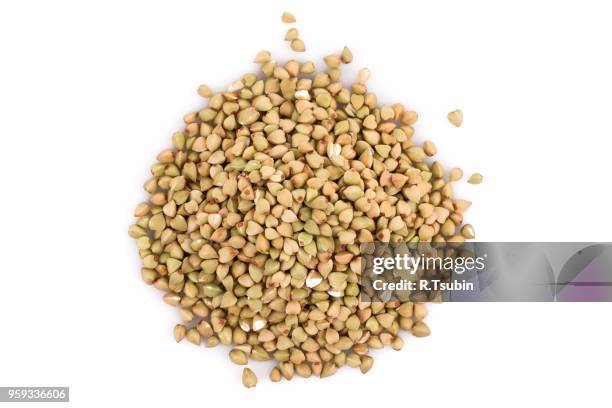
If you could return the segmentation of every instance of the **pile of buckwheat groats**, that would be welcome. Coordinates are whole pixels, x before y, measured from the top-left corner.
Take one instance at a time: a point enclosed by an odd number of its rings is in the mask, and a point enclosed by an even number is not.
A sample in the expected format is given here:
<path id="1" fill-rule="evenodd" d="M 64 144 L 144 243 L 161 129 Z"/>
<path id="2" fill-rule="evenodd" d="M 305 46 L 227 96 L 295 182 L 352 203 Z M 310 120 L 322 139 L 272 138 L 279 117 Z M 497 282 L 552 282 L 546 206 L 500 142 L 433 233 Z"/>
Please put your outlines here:
<path id="1" fill-rule="evenodd" d="M 250 73 L 231 84 L 227 92 L 214 92 L 203 84 L 197 93 L 208 100 L 208 106 L 184 116 L 185 128 L 172 136 L 173 147 L 160 152 L 144 187 L 151 197 L 135 209 L 136 222 L 128 232 L 138 242 L 144 281 L 165 292 L 164 301 L 179 308 L 182 322 L 174 327 L 174 338 L 213 348 L 220 343 L 230 347 L 229 360 L 243 366 L 251 360 L 278 362 L 269 375 L 272 381 L 310 376 L 327 377 L 343 366 L 358 367 L 365 374 L 374 364 L 367 351 L 388 345 L 399 351 L 404 343 L 399 330 L 409 331 L 418 338 L 431 333 L 423 320 L 428 313 L 423 303 L 367 302 L 360 300 L 361 242 L 462 242 L 475 237 L 473 227 L 462 220 L 471 202 L 453 198 L 452 183 L 462 178 L 464 172 L 454 167 L 446 178 L 443 165 L 430 159 L 438 151 L 430 140 L 420 145 L 412 141 L 417 114 L 398 103 L 379 106 L 376 95 L 368 90 L 369 69 L 359 70 L 358 80 L 346 88 L 340 80 L 341 65 L 352 63 L 352 53 L 345 47 L 340 54 L 325 57 L 326 69 L 317 73 L 313 62 L 275 62 L 268 51 L 259 52 L 254 61 L 262 66 L 259 74 Z M 305 47 L 294 27 L 285 35 L 293 50 L 301 52 Z M 254 387 L 258 380 L 250 368 L 244 368 L 242 380 L 245 387 Z M 447 119 L 456 126 L 462 125 L 462 111 L 453 111 Z M 293 24 L 296 18 L 285 12 L 281 21 Z M 469 178 L 472 184 L 483 179 L 478 173 Z"/>

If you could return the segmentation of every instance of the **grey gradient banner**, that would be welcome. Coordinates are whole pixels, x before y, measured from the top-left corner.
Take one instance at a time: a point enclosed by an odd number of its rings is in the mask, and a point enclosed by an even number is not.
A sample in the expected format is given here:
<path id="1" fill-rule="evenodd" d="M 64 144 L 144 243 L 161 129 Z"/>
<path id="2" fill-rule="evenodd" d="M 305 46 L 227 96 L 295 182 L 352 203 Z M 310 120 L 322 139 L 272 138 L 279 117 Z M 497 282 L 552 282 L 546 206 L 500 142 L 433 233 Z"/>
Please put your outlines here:
<path id="1" fill-rule="evenodd" d="M 371 301 L 409 300 L 418 301 L 438 300 L 467 302 L 518 301 L 550 302 L 555 301 L 580 302 L 603 302 L 612 301 L 612 243 L 494 242 L 476 242 L 459 244 L 393 244 L 383 243 L 365 244 L 361 246 L 362 264 L 362 300 Z"/>

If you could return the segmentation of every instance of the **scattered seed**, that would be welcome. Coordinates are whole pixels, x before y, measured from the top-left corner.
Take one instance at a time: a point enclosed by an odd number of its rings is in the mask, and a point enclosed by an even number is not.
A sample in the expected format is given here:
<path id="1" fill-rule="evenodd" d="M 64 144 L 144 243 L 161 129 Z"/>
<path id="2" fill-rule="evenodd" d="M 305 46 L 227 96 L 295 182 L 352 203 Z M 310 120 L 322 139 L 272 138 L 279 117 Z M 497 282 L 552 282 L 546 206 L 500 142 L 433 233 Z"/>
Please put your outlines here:
<path id="1" fill-rule="evenodd" d="M 205 98 L 210 98 L 213 94 L 213 93 L 209 87 L 208 85 L 202 84 L 204 85 L 200 85 L 197 91 L 198 95 Z"/>
<path id="2" fill-rule="evenodd" d="M 468 183 L 476 185 L 479 184 L 481 184 L 483 180 L 483 176 L 479 173 L 473 173 L 468 179 Z"/>
<path id="3" fill-rule="evenodd" d="M 418 113 L 414 111 L 405 111 L 402 113 L 401 120 L 402 124 L 410 126 L 416 123 L 418 119 Z"/>
<path id="4" fill-rule="evenodd" d="M 342 62 L 340 56 L 338 55 L 329 55 L 325 57 L 324 58 L 324 62 L 331 68 L 338 68 Z"/>
<path id="5" fill-rule="evenodd" d="M 414 318 L 418 321 L 422 321 L 427 315 L 427 310 L 424 304 L 422 303 L 415 303 L 413 307 L 414 307 L 414 314 L 413 312 Z"/>
<path id="6" fill-rule="evenodd" d="M 196 345 L 200 345 L 201 339 L 200 333 L 195 329 L 193 328 L 188 330 L 186 335 L 187 339 L 187 340 Z"/>
<path id="7" fill-rule="evenodd" d="M 412 334 L 416 337 L 425 337 L 430 335 L 430 330 L 428 326 L 423 322 L 422 321 L 418 321 L 413 325 L 411 330 Z"/>
<path id="8" fill-rule="evenodd" d="M 470 224 L 466 224 L 462 227 L 461 231 L 461 235 L 466 239 L 474 239 L 475 237 L 475 232 L 473 226 Z"/>
<path id="9" fill-rule="evenodd" d="M 393 340 L 391 344 L 391 346 L 394 350 L 398 351 L 402 349 L 404 344 L 404 342 L 402 338 L 398 336 L 396 336 Z"/>
<path id="10" fill-rule="evenodd" d="M 243 351 L 238 349 L 232 349 L 229 353 L 229 357 L 232 362 L 238 365 L 246 365 L 248 362 L 248 358 L 247 354 Z"/>
<path id="11" fill-rule="evenodd" d="M 344 47 L 340 55 L 342 63 L 346 64 L 350 64 L 351 63 L 353 59 L 353 55 L 351 51 L 346 47 Z"/>
<path id="12" fill-rule="evenodd" d="M 272 382 L 278 382 L 282 379 L 282 375 L 280 371 L 276 366 L 270 373 L 270 375 L 269 377 Z"/>
<path id="13" fill-rule="evenodd" d="M 460 180 L 463 176 L 463 172 L 460 168 L 454 167 L 456 168 L 452 168 L 449 172 L 449 180 L 450 182 L 454 182 Z"/>
<path id="14" fill-rule="evenodd" d="M 307 61 L 300 67 L 300 73 L 306 74 L 310 74 L 314 72 L 315 70 L 315 66 L 313 62 Z"/>
<path id="15" fill-rule="evenodd" d="M 373 359 L 372 357 L 367 355 L 362 355 L 361 358 L 360 371 L 364 374 L 366 373 L 372 368 L 373 364 Z"/>
<path id="16" fill-rule="evenodd" d="M 320 374 L 320 378 L 325 378 L 333 375 L 336 373 L 337 369 L 336 365 L 332 362 L 326 362 L 323 366 Z"/>
<path id="17" fill-rule="evenodd" d="M 286 32 L 285 37 L 284 36 L 285 41 L 291 41 L 295 40 L 299 38 L 299 33 L 297 29 L 295 28 L 291 28 Z"/>
<path id="18" fill-rule="evenodd" d="M 304 42 L 300 39 L 298 38 L 291 41 L 291 49 L 296 52 L 303 52 L 306 50 Z"/>
<path id="19" fill-rule="evenodd" d="M 447 116 L 449 122 L 455 126 L 459 128 L 462 124 L 463 120 L 463 112 L 460 110 L 454 110 L 456 111 L 449 112 Z"/>
<path id="20" fill-rule="evenodd" d="M 271 60 L 271 56 L 270 52 L 266 50 L 261 50 L 256 56 L 253 61 L 254 63 L 263 64 L 268 62 Z"/>
<path id="21" fill-rule="evenodd" d="M 181 324 L 177 324 L 174 329 L 174 337 L 176 341 L 176 342 L 180 342 L 186 336 L 187 332 L 187 330 L 185 326 Z"/>
<path id="22" fill-rule="evenodd" d="M 429 141 L 425 141 L 423 145 L 423 149 L 427 156 L 431 157 L 435 155 L 437 153 L 437 149 L 434 143 L 428 140 Z"/>
<path id="23" fill-rule="evenodd" d="M 362 68 L 358 73 L 358 82 L 363 85 L 369 80 L 371 75 L 370 70 L 366 68 Z"/>
<path id="24" fill-rule="evenodd" d="M 284 23 L 295 23 L 296 21 L 295 17 L 290 13 L 288 12 L 284 12 L 281 17 L 281 21 Z"/>
<path id="25" fill-rule="evenodd" d="M 250 369 L 246 367 L 243 370 L 242 377 L 242 381 L 243 385 L 247 388 L 251 388 L 256 386 L 257 384 L 257 377 L 254 372 Z"/>

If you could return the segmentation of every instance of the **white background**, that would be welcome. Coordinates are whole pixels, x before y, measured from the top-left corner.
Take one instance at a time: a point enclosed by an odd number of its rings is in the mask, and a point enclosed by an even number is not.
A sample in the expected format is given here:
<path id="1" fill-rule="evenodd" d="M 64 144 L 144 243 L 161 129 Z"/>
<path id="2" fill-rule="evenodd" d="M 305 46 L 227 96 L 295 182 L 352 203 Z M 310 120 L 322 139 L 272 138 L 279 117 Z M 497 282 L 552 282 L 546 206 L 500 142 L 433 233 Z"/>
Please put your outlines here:
<path id="1" fill-rule="evenodd" d="M 126 233 L 134 206 L 146 197 L 141 188 L 157 152 L 169 146 L 171 133 L 180 128 L 182 115 L 203 105 L 195 90 L 203 81 L 218 90 L 256 66 L 250 61 L 259 49 L 270 49 L 278 60 L 291 55 L 282 39 L 287 26 L 280 23 L 281 11 L 293 11 L 308 50 L 305 56 L 316 61 L 348 44 L 355 54 L 355 65 L 346 70 L 349 78 L 363 65 L 373 72 L 369 85 L 385 103 L 400 102 L 420 113 L 415 140 L 433 139 L 445 164 L 484 174 L 484 185 L 458 187 L 458 194 L 475 202 L 468 214 L 480 240 L 533 241 L 611 241 L 610 160 L 612 77 L 610 10 L 605 1 L 262 1 L 1 1 L 0 5 L 0 272 L 0 386 L 71 386 L 71 405 L 82 407 L 108 406 L 119 401 L 126 406 L 266 406 L 372 406 L 386 404 L 474 407 L 536 405 L 608 407 L 612 304 L 448 304 L 433 306 L 428 321 L 433 335 L 422 340 L 407 336 L 404 350 L 375 352 L 375 365 L 368 375 L 346 368 L 330 379 L 299 379 L 274 385 L 266 379 L 270 364 L 253 365 L 261 384 L 249 391 L 240 385 L 241 367 L 230 364 L 224 348 L 208 349 L 174 341 L 171 334 L 179 313 L 162 302 L 158 291 L 140 282 L 137 249 Z M 465 112 L 464 126 L 458 130 L 447 123 L 446 112 L 458 108 Z"/>

